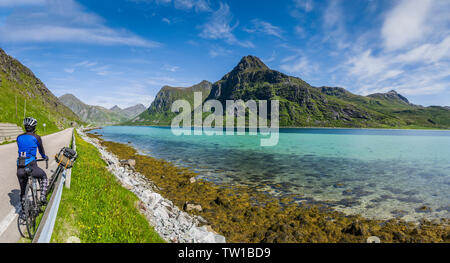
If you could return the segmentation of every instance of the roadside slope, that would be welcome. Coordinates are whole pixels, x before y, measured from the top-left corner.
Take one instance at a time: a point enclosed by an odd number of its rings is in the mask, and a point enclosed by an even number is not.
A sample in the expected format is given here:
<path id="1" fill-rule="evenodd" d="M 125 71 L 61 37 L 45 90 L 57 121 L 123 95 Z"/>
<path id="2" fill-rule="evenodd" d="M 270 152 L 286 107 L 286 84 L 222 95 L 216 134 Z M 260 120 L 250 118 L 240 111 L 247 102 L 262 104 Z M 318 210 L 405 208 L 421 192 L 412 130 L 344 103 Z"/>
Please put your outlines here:
<path id="1" fill-rule="evenodd" d="M 138 198 L 132 193 L 120 185 L 112 174 L 107 171 L 105 162 L 101 158 L 97 149 L 83 140 L 80 136 L 76 135 L 78 158 L 72 170 L 71 188 L 63 190 L 62 198 L 51 242 L 65 243 L 70 236 L 78 237 L 82 243 L 102 243 L 106 242 L 123 243 L 160 243 L 164 242 L 150 225 L 145 217 L 138 211 Z"/>
<path id="2" fill-rule="evenodd" d="M 48 90 L 42 81 L 37 78 L 32 71 L 17 60 L 8 55 L 0 48 L 0 89 L 1 93 L 0 100 L 0 122 L 13 123 L 22 126 L 23 116 L 32 116 L 38 120 L 37 131 L 41 134 L 49 134 L 71 126 L 75 123 L 81 124 L 82 122 L 70 109 L 61 103 L 53 93 Z M 16 112 L 16 100 L 17 102 L 17 115 Z M 46 125 L 45 130 L 43 126 L 44 122 Z"/>

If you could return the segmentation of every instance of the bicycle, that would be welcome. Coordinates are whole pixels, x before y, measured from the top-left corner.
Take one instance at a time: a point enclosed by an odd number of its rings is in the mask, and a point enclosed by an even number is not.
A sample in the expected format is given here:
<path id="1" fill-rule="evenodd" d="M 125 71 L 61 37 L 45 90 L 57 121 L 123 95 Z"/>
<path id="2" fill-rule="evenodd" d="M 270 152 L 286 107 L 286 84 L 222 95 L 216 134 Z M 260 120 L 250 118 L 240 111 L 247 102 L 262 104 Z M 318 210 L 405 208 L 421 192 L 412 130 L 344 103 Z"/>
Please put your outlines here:
<path id="1" fill-rule="evenodd" d="M 25 170 L 28 180 L 25 191 L 22 215 L 18 219 L 18 225 L 20 234 L 25 237 L 21 229 L 21 225 L 26 225 L 28 236 L 32 240 L 37 230 L 36 219 L 42 211 L 40 210 L 44 204 L 40 201 L 40 193 L 43 191 L 38 187 L 37 178 L 33 177 L 31 168 L 25 168 Z M 67 169 L 72 167 L 78 156 L 76 152 L 72 149 L 64 146 L 57 155 L 54 155 L 58 165 L 55 171 L 51 170 L 52 174 L 50 178 L 47 193 L 47 195 L 53 191 L 56 182 L 59 176 Z M 46 169 L 48 169 L 48 159 L 37 159 L 38 162 L 46 160 Z"/>
<path id="2" fill-rule="evenodd" d="M 42 206 L 45 205 L 41 201 L 41 195 L 42 191 L 40 183 L 38 185 L 38 179 L 32 176 L 32 168 L 26 166 L 25 171 L 27 178 L 28 176 L 28 181 L 25 190 L 25 194 L 22 203 L 23 210 L 22 213 L 22 218 L 25 222 L 25 223 L 29 238 L 32 239 L 36 231 L 36 219 L 41 211 Z M 37 159 L 36 162 L 46 161 L 46 169 L 48 169 L 48 159 Z M 19 220 L 21 219 L 19 216 Z"/>

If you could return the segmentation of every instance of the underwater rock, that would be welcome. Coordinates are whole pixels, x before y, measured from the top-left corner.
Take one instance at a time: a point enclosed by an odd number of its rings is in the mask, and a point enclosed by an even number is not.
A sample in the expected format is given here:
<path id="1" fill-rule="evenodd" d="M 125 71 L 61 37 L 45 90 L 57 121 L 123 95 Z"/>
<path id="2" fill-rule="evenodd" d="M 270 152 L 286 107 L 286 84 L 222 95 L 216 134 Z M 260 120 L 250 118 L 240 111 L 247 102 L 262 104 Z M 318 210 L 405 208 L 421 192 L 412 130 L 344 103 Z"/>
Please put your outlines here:
<path id="1" fill-rule="evenodd" d="M 346 186 L 342 183 L 337 183 L 333 185 L 335 188 L 343 188 Z"/>
<path id="2" fill-rule="evenodd" d="M 341 193 L 344 195 L 349 196 L 347 195 L 352 195 L 353 193 L 354 192 L 350 189 L 346 189 L 348 190 L 345 190 Z"/>
<path id="3" fill-rule="evenodd" d="M 423 206 L 422 206 L 418 208 L 415 209 L 416 212 L 421 213 L 428 213 L 432 211 L 433 210 L 429 207 L 425 205 Z"/>
<path id="4" fill-rule="evenodd" d="M 196 210 L 200 212 L 203 211 L 202 206 L 198 204 L 186 203 L 185 204 L 183 208 L 183 210 L 187 211 L 188 212 L 194 210 Z"/>

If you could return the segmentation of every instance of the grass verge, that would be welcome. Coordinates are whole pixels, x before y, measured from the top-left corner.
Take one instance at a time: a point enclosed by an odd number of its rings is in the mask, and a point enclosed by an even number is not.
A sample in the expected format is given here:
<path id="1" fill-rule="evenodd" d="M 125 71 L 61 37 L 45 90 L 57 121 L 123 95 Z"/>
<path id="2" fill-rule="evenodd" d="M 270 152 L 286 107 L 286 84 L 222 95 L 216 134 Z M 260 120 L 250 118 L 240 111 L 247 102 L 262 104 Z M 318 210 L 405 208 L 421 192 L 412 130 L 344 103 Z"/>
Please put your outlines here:
<path id="1" fill-rule="evenodd" d="M 64 189 L 52 238 L 52 242 L 67 242 L 68 238 L 72 236 L 78 237 L 82 243 L 160 243 L 164 241 L 149 224 L 144 215 L 140 213 L 137 207 L 139 200 L 135 195 L 121 186 L 113 175 L 107 171 L 105 162 L 101 159 L 100 154 L 96 148 L 76 135 L 78 158 L 72 170 L 71 189 Z"/>

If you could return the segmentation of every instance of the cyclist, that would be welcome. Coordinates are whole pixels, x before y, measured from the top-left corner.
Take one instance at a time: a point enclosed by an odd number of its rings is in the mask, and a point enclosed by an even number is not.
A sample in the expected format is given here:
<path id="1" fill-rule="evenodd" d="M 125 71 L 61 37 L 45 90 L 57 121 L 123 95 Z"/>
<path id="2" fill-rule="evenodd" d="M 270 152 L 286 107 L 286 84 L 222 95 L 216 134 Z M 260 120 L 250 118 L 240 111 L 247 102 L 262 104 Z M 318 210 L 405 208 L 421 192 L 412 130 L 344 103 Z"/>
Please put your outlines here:
<path id="1" fill-rule="evenodd" d="M 32 176 L 38 179 L 41 186 L 41 202 L 46 203 L 46 199 L 47 185 L 48 182 L 46 174 L 42 169 L 37 166 L 36 158 L 37 150 L 38 149 L 41 156 L 46 160 L 48 160 L 48 158 L 45 154 L 44 148 L 42 142 L 41 137 L 35 133 L 37 124 L 37 120 L 31 117 L 26 117 L 23 122 L 26 132 L 18 136 L 16 140 L 17 141 L 18 149 L 19 156 L 17 164 L 17 175 L 19 182 L 21 190 L 20 197 L 22 202 L 25 194 L 25 189 L 27 184 L 28 178 L 25 169 L 29 167 L 32 171 Z"/>

